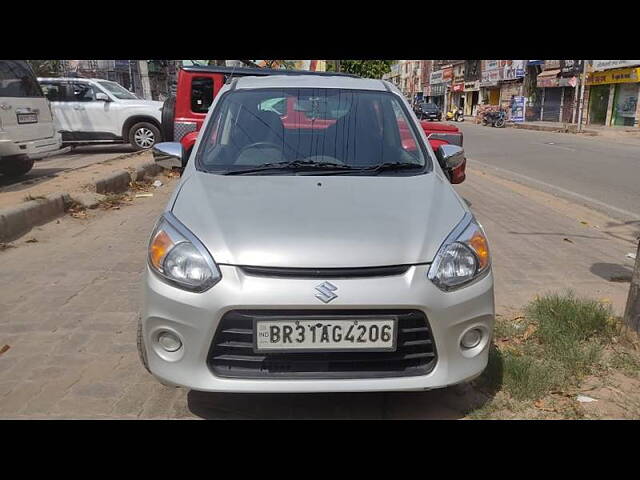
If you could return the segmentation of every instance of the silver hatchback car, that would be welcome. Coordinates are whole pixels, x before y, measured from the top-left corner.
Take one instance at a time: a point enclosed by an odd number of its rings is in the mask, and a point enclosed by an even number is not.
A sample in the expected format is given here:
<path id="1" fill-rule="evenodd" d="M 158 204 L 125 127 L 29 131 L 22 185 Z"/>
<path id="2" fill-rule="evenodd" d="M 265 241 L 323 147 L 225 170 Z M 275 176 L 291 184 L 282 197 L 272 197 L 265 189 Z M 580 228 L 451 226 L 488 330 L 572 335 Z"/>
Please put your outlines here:
<path id="1" fill-rule="evenodd" d="M 493 280 L 489 251 L 484 231 L 449 182 L 451 172 L 465 159 L 461 148 L 445 144 L 434 153 L 414 114 L 400 92 L 388 82 L 336 76 L 292 75 L 238 78 L 223 87 L 210 109 L 177 188 L 150 236 L 138 341 L 143 363 L 161 382 L 206 392 L 325 392 L 419 390 L 443 387 L 473 379 L 486 368 L 494 320 Z M 153 150 L 159 162 L 183 161 L 179 143 L 161 143 Z"/>

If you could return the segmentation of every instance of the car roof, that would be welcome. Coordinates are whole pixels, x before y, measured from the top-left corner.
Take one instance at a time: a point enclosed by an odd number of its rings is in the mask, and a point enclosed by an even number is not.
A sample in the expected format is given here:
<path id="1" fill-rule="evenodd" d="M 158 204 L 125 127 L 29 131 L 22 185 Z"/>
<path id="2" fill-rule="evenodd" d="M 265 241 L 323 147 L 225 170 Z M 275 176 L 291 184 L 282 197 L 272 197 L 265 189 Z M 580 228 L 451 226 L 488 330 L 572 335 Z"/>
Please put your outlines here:
<path id="1" fill-rule="evenodd" d="M 374 79 L 368 79 L 344 76 L 324 75 L 313 75 L 273 75 L 261 77 L 251 76 L 240 77 L 233 80 L 231 84 L 231 89 L 251 89 L 274 88 L 335 88 L 360 90 L 391 91 L 385 81 Z"/>
<path id="2" fill-rule="evenodd" d="M 38 77 L 37 80 L 40 81 L 53 81 L 51 82 L 60 81 L 79 81 L 81 82 L 100 81 L 114 82 L 107 79 L 99 78 L 72 77 Z"/>

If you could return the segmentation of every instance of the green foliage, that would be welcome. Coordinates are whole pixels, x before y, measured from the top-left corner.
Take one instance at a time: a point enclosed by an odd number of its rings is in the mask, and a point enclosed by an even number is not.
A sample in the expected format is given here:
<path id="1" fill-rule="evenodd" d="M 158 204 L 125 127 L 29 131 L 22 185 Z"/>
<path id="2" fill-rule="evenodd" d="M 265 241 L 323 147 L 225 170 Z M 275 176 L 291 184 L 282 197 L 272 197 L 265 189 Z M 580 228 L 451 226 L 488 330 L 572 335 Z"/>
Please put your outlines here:
<path id="1" fill-rule="evenodd" d="M 365 78 L 381 79 L 383 75 L 390 72 L 393 60 L 340 60 L 340 72 L 353 74 Z M 327 61 L 327 71 L 336 71 L 335 61 Z"/>

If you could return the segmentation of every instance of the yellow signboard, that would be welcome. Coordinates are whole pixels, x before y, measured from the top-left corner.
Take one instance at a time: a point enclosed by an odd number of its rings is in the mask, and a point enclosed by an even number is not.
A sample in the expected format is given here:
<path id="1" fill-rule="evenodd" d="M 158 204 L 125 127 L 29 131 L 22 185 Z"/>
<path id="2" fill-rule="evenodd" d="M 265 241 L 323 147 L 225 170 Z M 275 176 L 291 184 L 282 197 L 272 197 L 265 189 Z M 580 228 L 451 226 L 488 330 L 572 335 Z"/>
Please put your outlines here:
<path id="1" fill-rule="evenodd" d="M 619 83 L 631 83 L 640 82 L 640 68 L 636 67 L 637 68 L 627 68 L 611 70 L 607 71 L 593 72 L 588 75 L 586 85 L 592 85 L 610 84 Z"/>

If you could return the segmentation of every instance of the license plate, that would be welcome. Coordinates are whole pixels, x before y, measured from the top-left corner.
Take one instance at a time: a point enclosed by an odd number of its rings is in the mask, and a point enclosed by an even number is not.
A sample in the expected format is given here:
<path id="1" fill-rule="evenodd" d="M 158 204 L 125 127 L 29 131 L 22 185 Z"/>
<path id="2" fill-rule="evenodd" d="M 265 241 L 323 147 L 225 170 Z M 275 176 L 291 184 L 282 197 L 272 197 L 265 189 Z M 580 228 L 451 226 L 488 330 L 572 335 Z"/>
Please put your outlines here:
<path id="1" fill-rule="evenodd" d="M 38 119 L 37 114 L 33 113 L 17 113 L 17 122 L 18 124 L 22 124 L 37 123 Z"/>
<path id="2" fill-rule="evenodd" d="M 313 351 L 396 351 L 396 317 L 339 319 L 324 318 L 290 319 L 292 320 L 275 319 L 255 320 L 255 343 L 254 348 L 256 352 L 277 352 L 294 351 L 298 352 Z"/>

